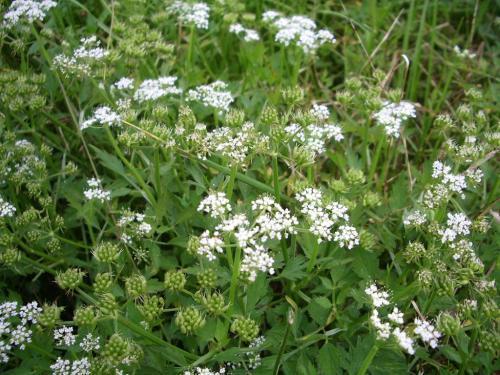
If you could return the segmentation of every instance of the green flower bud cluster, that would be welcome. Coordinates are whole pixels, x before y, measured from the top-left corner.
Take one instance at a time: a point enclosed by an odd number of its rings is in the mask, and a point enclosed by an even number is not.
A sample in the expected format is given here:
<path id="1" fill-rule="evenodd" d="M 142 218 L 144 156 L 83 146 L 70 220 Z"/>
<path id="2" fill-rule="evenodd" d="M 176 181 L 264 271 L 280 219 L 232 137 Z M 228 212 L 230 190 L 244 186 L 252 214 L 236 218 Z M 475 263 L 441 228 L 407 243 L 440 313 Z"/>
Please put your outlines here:
<path id="1" fill-rule="evenodd" d="M 179 126 L 181 126 L 186 129 L 193 129 L 195 126 L 197 122 L 196 116 L 190 107 L 183 105 L 179 108 L 179 110 L 177 124 Z"/>
<path id="2" fill-rule="evenodd" d="M 45 77 L 43 74 L 27 76 L 16 71 L 5 70 L 0 73 L 0 103 L 1 103 L 12 112 L 29 111 L 37 111 L 43 108 L 46 104 L 46 99 L 41 93 L 41 85 L 45 82 Z"/>
<path id="3" fill-rule="evenodd" d="M 204 326 L 205 320 L 203 316 L 199 310 L 192 306 L 190 306 L 179 311 L 176 316 L 175 320 L 175 324 L 179 327 L 180 331 L 185 334 L 190 335 L 196 332 L 200 328 Z"/>
<path id="4" fill-rule="evenodd" d="M 427 253 L 425 246 L 421 243 L 417 241 L 418 242 L 410 242 L 406 247 L 403 253 L 403 255 L 408 263 L 415 263 L 419 261 L 421 259 L 426 256 L 426 251 Z"/>
<path id="5" fill-rule="evenodd" d="M 274 126 L 279 124 L 279 114 L 277 110 L 274 106 L 266 105 L 262 111 L 261 114 L 260 120 L 262 124 L 269 127 Z"/>
<path id="6" fill-rule="evenodd" d="M 208 289 L 214 288 L 216 286 L 217 280 L 217 276 L 214 270 L 212 269 L 207 269 L 203 271 L 202 271 L 197 274 L 197 281 L 201 288 Z"/>
<path id="7" fill-rule="evenodd" d="M 106 293 L 101 295 L 98 302 L 98 306 L 103 315 L 108 316 L 116 316 L 116 315 L 118 311 L 118 304 L 115 298 L 112 294 L 108 293 Z"/>
<path id="8" fill-rule="evenodd" d="M 196 256 L 200 245 L 200 241 L 198 236 L 191 236 L 188 241 L 187 244 L 186 249 L 189 254 L 193 256 Z"/>
<path id="9" fill-rule="evenodd" d="M 168 271 L 165 275 L 165 279 L 164 284 L 166 289 L 173 292 L 179 291 L 183 289 L 186 283 L 186 277 L 184 273 L 182 271 L 178 270 L 170 270 L 172 271 Z"/>
<path id="10" fill-rule="evenodd" d="M 369 251 L 373 250 L 377 244 L 377 239 L 375 235 L 367 230 L 363 229 L 360 232 L 360 243 L 361 247 Z"/>
<path id="11" fill-rule="evenodd" d="M 73 290 L 82 284 L 85 273 L 81 270 L 76 268 L 70 268 L 65 271 L 56 275 L 55 279 L 57 284 L 63 289 L 69 290 Z"/>
<path id="12" fill-rule="evenodd" d="M 437 320 L 437 324 L 438 330 L 448 336 L 455 336 L 459 331 L 461 327 L 461 323 L 459 319 L 455 316 L 454 316 L 447 312 L 443 312 L 438 316 Z"/>
<path id="13" fill-rule="evenodd" d="M 480 346 L 483 350 L 496 354 L 498 353 L 500 346 L 500 335 L 497 331 L 493 332 L 484 331 L 480 333 L 480 341 L 479 339 Z"/>
<path id="14" fill-rule="evenodd" d="M 282 90 L 281 93 L 282 99 L 284 103 L 288 106 L 293 106 L 300 103 L 304 98 L 304 92 L 302 88 L 298 86 L 293 86 L 295 87 L 289 87 Z"/>
<path id="15" fill-rule="evenodd" d="M 157 320 L 164 310 L 165 302 L 163 298 L 156 295 L 151 296 L 145 296 L 142 302 L 136 306 L 148 323 L 155 322 L 153 321 Z"/>
<path id="16" fill-rule="evenodd" d="M 130 353 L 131 346 L 130 342 L 119 334 L 113 334 L 105 345 L 101 354 L 107 363 L 112 366 L 117 366 L 123 364 L 125 360 L 126 360 Z"/>
<path id="17" fill-rule="evenodd" d="M 87 306 L 83 307 L 76 308 L 73 319 L 76 325 L 81 327 L 82 326 L 92 326 L 97 322 L 97 318 L 95 310 L 96 309 L 92 306 Z"/>
<path id="18" fill-rule="evenodd" d="M 103 263 L 110 264 L 116 261 L 120 255 L 121 251 L 120 247 L 117 243 L 109 242 L 103 242 L 98 244 L 94 250 L 93 255 L 96 259 L 98 261 Z"/>
<path id="19" fill-rule="evenodd" d="M 200 293 L 202 292 L 197 292 L 195 296 L 197 301 L 198 302 L 203 305 L 208 312 L 213 315 L 220 315 L 229 307 L 225 303 L 224 297 L 221 293 L 215 292 L 206 294 Z"/>
<path id="20" fill-rule="evenodd" d="M 142 295 L 146 293 L 147 283 L 146 278 L 140 274 L 136 274 L 129 277 L 125 280 L 125 287 L 128 295 L 133 298 L 138 298 Z"/>
<path id="21" fill-rule="evenodd" d="M 240 127 L 244 123 L 245 119 L 245 112 L 239 109 L 230 109 L 226 114 L 224 119 L 227 126 L 235 128 Z"/>
<path id="22" fill-rule="evenodd" d="M 373 208 L 381 205 L 381 198 L 379 194 L 375 192 L 367 191 L 363 197 L 363 205 L 366 207 Z"/>
<path id="23" fill-rule="evenodd" d="M 8 247 L 1 253 L 0 254 L 0 263 L 8 267 L 12 267 L 13 266 L 21 260 L 21 253 L 17 248 L 13 247 Z"/>
<path id="24" fill-rule="evenodd" d="M 366 182 L 366 178 L 362 170 L 356 169 L 350 169 L 347 173 L 345 177 L 346 183 L 350 186 L 356 186 L 364 184 Z"/>
<path id="25" fill-rule="evenodd" d="M 113 284 L 113 277 L 111 273 L 100 273 L 95 276 L 95 277 L 93 285 L 93 290 L 94 288 L 95 293 L 100 294 L 107 292 L 110 290 Z"/>
<path id="26" fill-rule="evenodd" d="M 42 326 L 48 328 L 52 328 L 56 326 L 60 321 L 60 317 L 61 313 L 64 309 L 63 307 L 60 307 L 54 304 L 48 305 L 50 304 L 45 304 L 41 313 L 38 318 L 38 323 Z"/>
<path id="27" fill-rule="evenodd" d="M 235 319 L 231 325 L 231 331 L 239 336 L 241 340 L 246 342 L 250 342 L 256 338 L 259 332 L 259 328 L 256 322 L 250 318 L 246 318 L 242 316 L 240 316 Z"/>

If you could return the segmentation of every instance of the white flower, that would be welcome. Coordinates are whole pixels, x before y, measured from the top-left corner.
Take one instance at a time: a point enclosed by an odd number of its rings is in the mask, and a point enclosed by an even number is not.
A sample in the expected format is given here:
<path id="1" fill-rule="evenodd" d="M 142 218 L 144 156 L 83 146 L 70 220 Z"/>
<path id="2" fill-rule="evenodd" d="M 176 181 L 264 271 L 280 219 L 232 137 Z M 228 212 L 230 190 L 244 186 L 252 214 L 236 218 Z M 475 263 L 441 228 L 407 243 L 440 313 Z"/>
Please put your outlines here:
<path id="1" fill-rule="evenodd" d="M 251 29 L 243 27 L 242 25 L 238 23 L 233 23 L 235 24 L 231 24 L 229 28 L 229 32 L 233 33 L 239 36 L 242 36 L 244 41 L 249 42 L 257 41 L 260 39 L 258 34 L 256 30 Z"/>
<path id="2" fill-rule="evenodd" d="M 243 248 L 243 257 L 240 270 L 243 274 L 247 275 L 248 280 L 252 282 L 255 281 L 258 271 L 271 274 L 272 275 L 275 271 L 273 267 L 274 263 L 274 259 L 266 249 L 262 245 L 258 245 L 254 247 L 247 247 Z"/>
<path id="3" fill-rule="evenodd" d="M 126 77 L 124 77 L 115 82 L 112 87 L 118 90 L 123 90 L 132 89 L 134 85 L 134 81 L 133 79 Z"/>
<path id="4" fill-rule="evenodd" d="M 73 327 L 63 326 L 62 327 L 55 329 L 53 333 L 53 336 L 57 346 L 71 346 L 75 344 L 76 340 L 76 335 L 73 334 Z"/>
<path id="5" fill-rule="evenodd" d="M 54 57 L 53 63 L 55 67 L 65 74 L 70 74 L 89 75 L 94 65 L 108 56 L 109 52 L 101 47 L 100 41 L 95 36 L 80 39 L 81 45 L 70 55 L 61 54 Z"/>
<path id="6" fill-rule="evenodd" d="M 357 231 L 354 227 L 347 225 L 341 225 L 338 229 L 334 234 L 334 241 L 338 243 L 340 247 L 346 247 L 351 250 L 354 246 L 359 245 L 359 235 Z"/>
<path id="7" fill-rule="evenodd" d="M 285 17 L 274 11 L 268 11 L 263 14 L 263 20 L 266 22 L 271 23 L 276 30 L 275 41 L 286 46 L 288 46 L 294 43 L 304 51 L 304 53 L 312 53 L 321 46 L 327 43 L 335 44 L 336 40 L 331 31 L 325 30 L 316 31 L 316 25 L 314 21 L 304 16 L 297 16 Z"/>
<path id="8" fill-rule="evenodd" d="M 88 189 L 84 191 L 84 195 L 87 200 L 97 200 L 102 203 L 111 199 L 111 195 L 110 191 L 102 189 L 100 180 L 96 178 L 92 178 L 87 181 Z"/>
<path id="9" fill-rule="evenodd" d="M 50 366 L 53 375 L 91 375 L 91 364 L 88 358 L 83 358 L 79 360 L 72 361 L 58 357 L 55 363 Z"/>
<path id="10" fill-rule="evenodd" d="M 8 353 L 12 348 L 12 346 L 3 341 L 0 340 L 0 363 L 8 363 L 9 360 Z"/>
<path id="11" fill-rule="evenodd" d="M 176 95 L 182 93 L 182 90 L 175 86 L 176 80 L 177 82 L 177 77 L 173 76 L 163 76 L 156 79 L 150 79 L 143 81 L 139 87 L 134 94 L 134 100 L 141 102 L 152 100 L 156 100 L 162 97 L 169 95 Z"/>
<path id="12" fill-rule="evenodd" d="M 373 283 L 365 289 L 365 293 L 371 297 L 372 303 L 374 307 L 378 308 L 384 306 L 389 305 L 389 294 L 387 291 L 383 290 L 379 290 L 377 286 Z"/>
<path id="13" fill-rule="evenodd" d="M 3 26 L 9 28 L 10 28 L 23 21 L 30 23 L 37 21 L 43 21 L 49 10 L 57 5 L 56 1 L 48 0 L 13 0 L 3 17 Z"/>
<path id="14" fill-rule="evenodd" d="M 32 339 L 32 331 L 22 324 L 19 324 L 18 326 L 14 328 L 11 332 L 10 343 L 12 345 L 18 346 L 20 350 L 24 350 L 27 343 L 30 343 Z"/>
<path id="15" fill-rule="evenodd" d="M 94 112 L 93 116 L 86 120 L 80 125 L 80 129 L 83 130 L 95 124 L 111 126 L 120 126 L 122 120 L 120 115 L 119 115 L 110 108 L 106 106 L 98 107 Z"/>
<path id="16" fill-rule="evenodd" d="M 177 14 L 179 21 L 190 24 L 194 25 L 197 29 L 208 29 L 209 21 L 209 14 L 210 10 L 209 6 L 205 3 L 200 2 L 191 4 L 186 2 L 180 1 L 175 1 L 172 5 L 167 8 L 170 12 Z"/>
<path id="17" fill-rule="evenodd" d="M 422 225 L 426 223 L 427 219 L 424 213 L 418 210 L 414 210 L 406 215 L 403 220 L 403 224 L 406 226 L 413 226 L 417 227 Z"/>
<path id="18" fill-rule="evenodd" d="M 28 324 L 26 323 L 31 322 L 32 324 L 36 324 L 39 316 L 42 311 L 42 308 L 40 308 L 37 302 L 33 301 L 21 307 L 21 308 L 18 315 L 20 317 L 23 324 Z"/>
<path id="19" fill-rule="evenodd" d="M 204 256 L 210 261 L 216 260 L 215 252 L 220 253 L 224 252 L 223 248 L 224 242 L 219 236 L 219 232 L 215 231 L 211 237 L 210 231 L 207 230 L 202 233 L 199 240 L 199 246 L 197 251 L 199 255 Z"/>
<path id="20" fill-rule="evenodd" d="M 437 232 L 441 235 L 441 241 L 444 243 L 449 242 L 453 242 L 459 236 L 467 236 L 470 232 L 470 228 L 472 224 L 465 214 L 461 213 L 448 213 L 447 226 L 444 230 L 442 229 Z"/>
<path id="21" fill-rule="evenodd" d="M 429 344 L 431 348 L 436 348 L 438 344 L 438 341 L 442 334 L 431 324 L 428 321 L 415 318 L 415 323 L 416 327 L 414 331 L 416 335 L 419 335 L 422 341 Z"/>
<path id="22" fill-rule="evenodd" d="M 398 327 L 394 329 L 392 333 L 395 337 L 398 343 L 404 351 L 405 350 L 408 354 L 412 355 L 415 354 L 415 350 L 413 345 L 414 343 L 412 339 L 402 330 Z"/>
<path id="23" fill-rule="evenodd" d="M 465 49 L 462 50 L 458 45 L 455 45 L 453 49 L 456 55 L 461 58 L 464 59 L 474 59 L 477 55 L 477 54 L 472 52 L 471 50 Z"/>
<path id="24" fill-rule="evenodd" d="M 402 311 L 401 313 L 397 307 L 394 307 L 392 312 L 388 315 L 389 320 L 397 324 L 403 324 L 404 322 L 403 315 Z"/>
<path id="25" fill-rule="evenodd" d="M 380 339 L 384 340 L 388 339 L 391 333 L 391 327 L 389 323 L 382 323 L 381 319 L 380 319 L 378 311 L 374 309 L 371 316 L 370 315 L 370 320 L 372 324 L 377 331 L 377 337 Z"/>
<path id="26" fill-rule="evenodd" d="M 226 83 L 218 80 L 210 84 L 204 85 L 199 86 L 194 89 L 189 90 L 187 96 L 187 100 L 192 101 L 197 101 L 208 107 L 212 107 L 222 112 L 226 112 L 233 101 L 234 100 L 230 91 L 226 91 L 227 87 Z"/>
<path id="27" fill-rule="evenodd" d="M 99 337 L 95 337 L 91 334 L 93 333 L 88 333 L 82 340 L 79 345 L 81 349 L 85 351 L 86 352 L 90 352 L 100 350 Z"/>
<path id="28" fill-rule="evenodd" d="M 330 115 L 330 112 L 327 106 L 323 105 L 313 104 L 313 108 L 310 110 L 310 114 L 315 117 L 318 121 L 324 121 L 328 119 Z"/>
<path id="29" fill-rule="evenodd" d="M 202 212 L 202 211 L 207 213 L 214 218 L 221 217 L 232 209 L 229 201 L 226 196 L 225 192 L 212 192 L 205 198 L 201 201 L 198 207 L 198 211 Z"/>
<path id="30" fill-rule="evenodd" d="M 416 113 L 415 106 L 411 103 L 402 101 L 398 103 L 385 102 L 383 108 L 377 112 L 373 115 L 374 119 L 381 125 L 385 127 L 386 134 L 393 137 L 398 138 L 399 136 L 399 132 L 402 122 L 410 118 L 416 118 Z"/>
<path id="31" fill-rule="evenodd" d="M 7 217 L 11 217 L 15 215 L 16 209 L 13 205 L 8 202 L 6 202 L 1 196 L 0 198 L 0 218 Z"/>

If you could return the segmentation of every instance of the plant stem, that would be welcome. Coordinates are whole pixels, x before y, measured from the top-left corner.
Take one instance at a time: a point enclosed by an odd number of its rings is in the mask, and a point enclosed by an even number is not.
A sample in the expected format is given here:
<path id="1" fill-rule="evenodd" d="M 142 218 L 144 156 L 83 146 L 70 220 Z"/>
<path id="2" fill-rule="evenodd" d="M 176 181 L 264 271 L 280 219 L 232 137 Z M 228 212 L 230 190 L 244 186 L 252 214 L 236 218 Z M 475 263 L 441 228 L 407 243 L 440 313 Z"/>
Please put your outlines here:
<path id="1" fill-rule="evenodd" d="M 317 258 L 319 250 L 319 243 L 316 241 L 314 241 L 314 245 L 311 257 L 307 266 L 307 271 L 308 273 L 312 271 L 313 268 Z"/>
<path id="2" fill-rule="evenodd" d="M 230 306 L 229 310 L 230 314 L 233 311 L 236 294 L 237 287 L 240 271 L 241 251 L 241 247 L 237 246 L 234 258 L 234 262 L 233 265 L 231 282 L 230 287 L 230 291 L 229 295 L 230 299 Z"/>
<path id="3" fill-rule="evenodd" d="M 281 359 L 283 355 L 287 340 L 290 330 L 290 324 L 287 324 L 285 334 L 282 341 L 278 355 L 276 359 L 273 371 L 273 375 L 278 375 L 279 369 L 281 363 Z"/>
<path id="4" fill-rule="evenodd" d="M 364 360 L 358 372 L 357 371 L 357 375 L 363 375 L 366 373 L 372 362 L 379 349 L 378 345 L 375 343 L 370 350 Z"/>

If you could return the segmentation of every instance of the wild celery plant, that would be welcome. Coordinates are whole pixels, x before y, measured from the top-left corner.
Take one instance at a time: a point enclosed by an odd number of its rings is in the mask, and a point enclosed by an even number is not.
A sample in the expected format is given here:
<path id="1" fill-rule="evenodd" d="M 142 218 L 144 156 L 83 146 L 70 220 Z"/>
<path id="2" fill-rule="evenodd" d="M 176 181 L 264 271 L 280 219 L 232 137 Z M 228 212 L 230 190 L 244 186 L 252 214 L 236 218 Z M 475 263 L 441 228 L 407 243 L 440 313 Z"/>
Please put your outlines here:
<path id="1" fill-rule="evenodd" d="M 0 113 L 0 285 L 0 371 L 12 374 L 347 374 L 467 373 L 490 374 L 498 372 L 499 330 L 497 280 L 499 116 L 496 110 L 497 60 L 495 6 L 492 1 L 455 1 L 450 4 L 434 0 L 342 2 L 218 1 L 203 2 L 115 0 L 96 2 L 37 0 L 17 0 L 1 6 Z"/>

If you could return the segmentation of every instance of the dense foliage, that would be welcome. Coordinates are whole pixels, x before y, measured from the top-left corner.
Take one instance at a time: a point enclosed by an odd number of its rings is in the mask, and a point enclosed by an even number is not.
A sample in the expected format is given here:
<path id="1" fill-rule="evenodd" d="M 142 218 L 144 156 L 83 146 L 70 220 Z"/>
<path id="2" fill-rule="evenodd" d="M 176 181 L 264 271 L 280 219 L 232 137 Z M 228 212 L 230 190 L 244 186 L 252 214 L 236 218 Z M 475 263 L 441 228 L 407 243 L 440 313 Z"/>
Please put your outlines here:
<path id="1" fill-rule="evenodd" d="M 0 116 L 0 372 L 7 374 L 367 374 L 491 374 L 499 371 L 498 249 L 499 243 L 498 150 L 500 146 L 498 107 L 498 9 L 495 1 L 394 0 L 336 1 L 213 0 L 206 3 L 147 0 L 16 0 L 1 3 Z"/>

